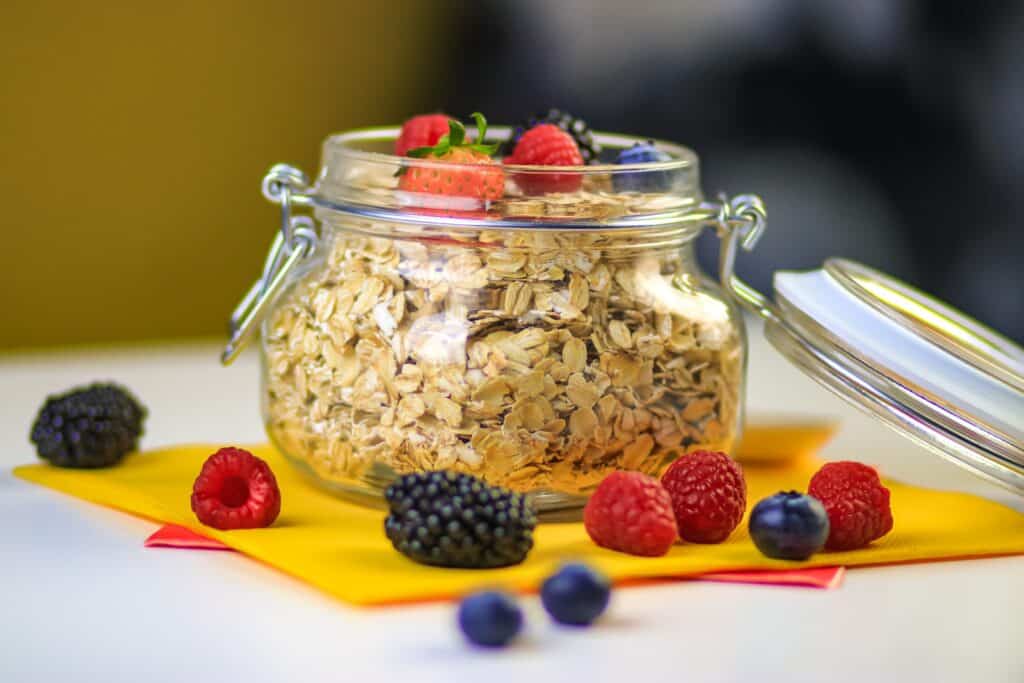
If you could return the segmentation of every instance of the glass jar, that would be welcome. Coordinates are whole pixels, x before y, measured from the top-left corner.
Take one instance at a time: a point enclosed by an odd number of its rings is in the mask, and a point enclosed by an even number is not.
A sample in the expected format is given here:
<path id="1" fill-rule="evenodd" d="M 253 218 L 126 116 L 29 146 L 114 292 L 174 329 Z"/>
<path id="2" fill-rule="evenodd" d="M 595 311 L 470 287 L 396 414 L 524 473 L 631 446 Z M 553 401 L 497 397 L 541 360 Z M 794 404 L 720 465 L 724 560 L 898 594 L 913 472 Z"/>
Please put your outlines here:
<path id="1" fill-rule="evenodd" d="M 263 187 L 266 195 L 283 206 L 282 228 L 261 278 L 236 312 L 230 358 L 257 323 L 262 333 L 262 409 L 268 435 L 282 453 L 324 485 L 348 497 L 375 504 L 396 473 L 448 469 L 470 472 L 489 482 L 533 494 L 540 512 L 578 508 L 603 477 L 613 470 L 636 470 L 657 476 L 679 455 L 698 449 L 731 450 L 742 426 L 746 346 L 742 316 L 716 282 L 701 272 L 694 257 L 695 238 L 711 221 L 728 230 L 736 204 L 701 202 L 696 155 L 682 146 L 657 143 L 673 160 L 632 166 L 599 165 L 558 169 L 504 166 L 505 196 L 490 201 L 402 191 L 399 176 L 412 170 L 452 174 L 453 163 L 390 156 L 397 129 L 371 129 L 327 138 L 318 182 L 312 187 L 290 166 L 273 168 Z M 598 143 L 612 151 L 634 144 L 635 138 L 599 134 Z M 294 206 L 310 206 L 320 228 L 307 216 L 292 216 Z M 491 132 L 499 141 L 508 131 L 499 127 Z M 457 171 L 474 174 L 478 169 L 466 164 Z"/>

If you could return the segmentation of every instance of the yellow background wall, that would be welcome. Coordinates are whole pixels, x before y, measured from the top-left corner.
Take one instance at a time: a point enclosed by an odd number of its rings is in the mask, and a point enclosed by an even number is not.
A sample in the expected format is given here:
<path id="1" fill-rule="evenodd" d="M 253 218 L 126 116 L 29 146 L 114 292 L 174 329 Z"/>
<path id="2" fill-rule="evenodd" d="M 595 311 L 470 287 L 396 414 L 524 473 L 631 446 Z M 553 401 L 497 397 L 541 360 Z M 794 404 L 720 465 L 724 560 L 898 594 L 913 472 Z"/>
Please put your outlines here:
<path id="1" fill-rule="evenodd" d="M 50 0 L 3 2 L 0 37 L 0 191 L 3 238 L 0 244 L 0 348 L 223 333 L 227 314 L 257 274 L 276 226 L 277 210 L 260 197 L 261 176 L 274 162 L 289 161 L 315 175 L 320 142 L 328 133 L 357 126 L 397 122 L 410 113 L 439 107 L 431 98 L 431 85 L 445 67 L 432 58 L 439 24 L 449 15 L 435 2 L 176 0 L 172 2 L 81 2 Z"/>

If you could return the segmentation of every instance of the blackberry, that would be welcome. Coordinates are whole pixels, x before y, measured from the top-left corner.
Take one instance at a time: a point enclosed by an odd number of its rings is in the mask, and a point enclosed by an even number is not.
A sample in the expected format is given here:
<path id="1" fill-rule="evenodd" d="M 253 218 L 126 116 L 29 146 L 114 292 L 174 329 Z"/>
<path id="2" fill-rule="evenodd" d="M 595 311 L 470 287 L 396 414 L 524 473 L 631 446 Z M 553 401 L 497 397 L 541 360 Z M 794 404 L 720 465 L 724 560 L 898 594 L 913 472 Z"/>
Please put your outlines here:
<path id="1" fill-rule="evenodd" d="M 124 389 L 114 384 L 94 384 L 89 386 L 76 388 L 64 394 L 48 397 L 38 414 L 31 430 L 30 439 L 35 444 L 39 457 L 57 466 L 72 468 L 96 468 L 110 466 L 120 461 L 125 454 L 134 450 L 143 431 L 142 424 L 147 411 Z"/>
<path id="2" fill-rule="evenodd" d="M 489 486 L 475 476 L 447 471 L 407 474 L 399 478 L 387 489 L 385 496 L 391 511 L 384 524 L 387 536 L 397 550 L 414 561 L 434 566 L 477 568 L 492 568 L 517 564 L 523 561 L 533 545 L 533 530 L 536 524 L 536 516 L 527 497 L 503 488 Z"/>
<path id="3" fill-rule="evenodd" d="M 571 114 L 557 109 L 551 109 L 546 112 L 536 114 L 528 118 L 526 122 L 514 128 L 510 137 L 504 144 L 501 151 L 503 156 L 511 155 L 520 139 L 525 132 L 537 125 L 544 123 L 554 124 L 571 135 L 576 142 L 585 165 L 598 163 L 601 150 L 600 144 L 595 141 L 587 123 L 582 119 L 575 117 Z"/>

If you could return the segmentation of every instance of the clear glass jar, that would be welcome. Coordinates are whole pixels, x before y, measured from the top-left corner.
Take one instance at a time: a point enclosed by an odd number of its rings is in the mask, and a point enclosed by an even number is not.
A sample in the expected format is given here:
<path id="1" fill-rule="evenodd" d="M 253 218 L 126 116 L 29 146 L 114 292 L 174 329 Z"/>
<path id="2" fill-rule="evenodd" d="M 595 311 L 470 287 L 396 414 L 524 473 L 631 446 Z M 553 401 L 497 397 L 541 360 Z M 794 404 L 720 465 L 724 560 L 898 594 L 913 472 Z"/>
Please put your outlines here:
<path id="1" fill-rule="evenodd" d="M 700 199 L 696 156 L 684 147 L 658 142 L 674 160 L 635 166 L 600 165 L 558 170 L 505 166 L 505 197 L 490 201 L 403 192 L 397 178 L 411 166 L 452 168 L 447 163 L 390 156 L 396 129 L 372 129 L 327 138 L 319 181 L 309 189 L 294 169 L 274 167 L 264 192 L 283 205 L 283 238 L 269 260 L 258 297 L 265 307 L 247 321 L 262 318 L 262 407 L 267 432 L 279 450 L 323 484 L 348 497 L 374 503 L 395 474 L 449 468 L 473 473 L 492 483 L 532 493 L 541 512 L 578 508 L 605 475 L 620 468 L 657 475 L 680 454 L 697 449 L 731 450 L 742 426 L 746 346 L 741 314 L 715 281 L 701 272 L 694 257 L 694 240 L 710 219 Z M 607 150 L 630 146 L 635 138 L 604 134 L 597 138 Z M 289 215 L 294 205 L 313 207 L 319 230 L 306 218 Z M 499 141 L 507 129 L 491 131 Z"/>

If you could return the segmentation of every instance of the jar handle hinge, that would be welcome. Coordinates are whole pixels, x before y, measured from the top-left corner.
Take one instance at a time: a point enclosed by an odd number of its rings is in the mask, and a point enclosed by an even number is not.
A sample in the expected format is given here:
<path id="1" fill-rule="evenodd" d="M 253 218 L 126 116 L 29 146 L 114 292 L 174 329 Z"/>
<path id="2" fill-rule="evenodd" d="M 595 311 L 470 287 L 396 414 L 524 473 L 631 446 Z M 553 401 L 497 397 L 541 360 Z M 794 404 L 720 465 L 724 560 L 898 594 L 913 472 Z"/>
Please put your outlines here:
<path id="1" fill-rule="evenodd" d="M 703 202 L 700 208 L 708 212 L 708 221 L 714 225 L 722 242 L 719 257 L 719 277 L 724 290 L 748 310 L 765 319 L 777 318 L 776 308 L 773 302 L 735 275 L 735 263 L 738 250 L 751 251 L 759 240 L 766 226 L 766 212 L 762 199 L 756 195 L 744 194 L 730 198 L 724 193 L 719 195 L 717 202 Z"/>
<path id="2" fill-rule="evenodd" d="M 229 322 L 229 340 L 221 355 L 222 364 L 227 365 L 234 361 L 251 339 L 268 311 L 271 304 L 287 280 L 287 276 L 297 265 L 315 252 L 319 240 L 312 217 L 292 214 L 293 205 L 308 203 L 308 179 L 299 169 L 283 164 L 277 164 L 267 173 L 262 182 L 262 193 L 269 200 L 281 205 L 281 226 L 269 250 L 261 276 L 250 288 L 232 313 Z"/>

